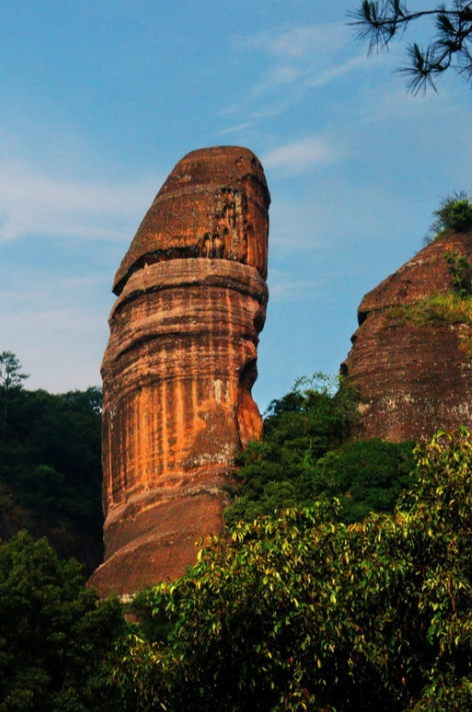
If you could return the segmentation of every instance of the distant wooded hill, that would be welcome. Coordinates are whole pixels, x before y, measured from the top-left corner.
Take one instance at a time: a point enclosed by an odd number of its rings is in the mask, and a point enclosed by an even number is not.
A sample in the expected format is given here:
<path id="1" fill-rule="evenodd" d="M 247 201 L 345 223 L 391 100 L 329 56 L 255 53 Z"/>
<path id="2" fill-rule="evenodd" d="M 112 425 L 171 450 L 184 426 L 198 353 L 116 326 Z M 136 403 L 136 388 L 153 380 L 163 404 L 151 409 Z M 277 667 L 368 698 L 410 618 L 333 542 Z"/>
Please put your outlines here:
<path id="1" fill-rule="evenodd" d="M 272 402 L 264 418 L 264 442 L 252 444 L 241 457 L 239 483 L 228 492 L 231 504 L 226 512 L 226 523 L 230 527 L 240 520 L 252 520 L 258 516 L 271 514 L 289 506 L 310 506 L 316 497 L 323 495 L 339 497 L 341 504 L 339 519 L 348 522 L 360 520 L 371 511 L 391 512 L 412 466 L 412 443 L 390 444 L 379 440 L 352 441 L 349 436 L 351 424 L 356 416 L 356 398 L 354 393 L 334 379 L 318 374 L 311 378 L 298 380 L 290 393 Z M 2 409 L 0 463 L 0 538 L 7 539 L 24 528 L 35 538 L 46 536 L 61 557 L 73 556 L 85 564 L 88 572 L 92 572 L 102 561 L 101 458 L 101 391 L 95 387 L 54 396 L 42 390 L 32 391 L 25 389 L 21 378 L 12 378 L 0 386 Z M 16 359 L 16 370 L 18 374 L 21 367 Z"/>
<path id="2" fill-rule="evenodd" d="M 4 362 L 9 359 L 10 367 L 16 358 L 9 352 L 2 352 L 3 376 L 0 393 L 0 537 L 6 540 L 21 529 L 25 529 L 35 538 L 46 536 L 62 558 L 74 556 L 86 565 L 90 573 L 102 560 L 101 461 L 101 390 L 95 387 L 58 395 L 51 394 L 43 390 L 29 391 L 24 388 L 19 373 L 20 367 L 16 359 L 16 370 L 9 374 Z"/>

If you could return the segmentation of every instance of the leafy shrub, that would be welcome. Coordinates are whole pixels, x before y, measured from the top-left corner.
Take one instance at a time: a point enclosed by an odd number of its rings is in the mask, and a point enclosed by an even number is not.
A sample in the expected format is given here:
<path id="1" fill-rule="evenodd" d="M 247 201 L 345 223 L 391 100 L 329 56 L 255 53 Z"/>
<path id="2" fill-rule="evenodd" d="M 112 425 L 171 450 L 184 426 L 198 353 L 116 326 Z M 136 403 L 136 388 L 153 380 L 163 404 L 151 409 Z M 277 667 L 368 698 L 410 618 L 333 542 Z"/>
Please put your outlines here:
<path id="1" fill-rule="evenodd" d="M 329 452 L 315 463 L 300 479 L 300 489 L 305 484 L 312 499 L 322 496 L 336 497 L 341 505 L 336 519 L 349 523 L 360 521 L 368 516 L 370 512 L 392 512 L 399 497 L 409 483 L 409 475 L 415 463 L 412 452 L 414 446 L 413 442 L 390 443 L 377 439 L 348 442 L 339 449 Z"/>
<path id="2" fill-rule="evenodd" d="M 449 232 L 461 232 L 471 229 L 472 219 L 472 202 L 464 191 L 460 191 L 448 196 L 442 200 L 439 208 L 433 212 L 435 219 L 430 228 L 425 241 L 428 243 Z"/>
<path id="3" fill-rule="evenodd" d="M 356 412 L 356 395 L 352 388 L 341 378 L 328 376 L 317 372 L 310 378 L 304 377 L 297 379 L 292 390 L 280 399 L 273 400 L 264 415 L 264 441 L 279 445 L 285 442 L 284 466 L 292 465 L 293 458 L 299 462 L 309 449 L 311 457 L 317 457 L 339 444 L 345 439 Z"/>
<path id="4" fill-rule="evenodd" d="M 448 272 L 452 279 L 452 288 L 454 293 L 458 295 L 462 299 L 471 298 L 472 292 L 471 266 L 465 256 L 459 255 L 457 251 L 447 251 L 444 256 L 444 258 L 448 265 Z"/>

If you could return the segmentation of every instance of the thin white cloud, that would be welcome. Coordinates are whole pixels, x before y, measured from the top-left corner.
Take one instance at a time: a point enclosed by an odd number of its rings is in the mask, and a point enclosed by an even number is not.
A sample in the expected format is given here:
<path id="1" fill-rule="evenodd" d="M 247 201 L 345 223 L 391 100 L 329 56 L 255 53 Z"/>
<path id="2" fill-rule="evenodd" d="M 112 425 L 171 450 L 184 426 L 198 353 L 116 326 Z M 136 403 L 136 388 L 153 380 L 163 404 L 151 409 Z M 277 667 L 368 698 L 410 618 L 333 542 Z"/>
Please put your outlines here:
<path id="1" fill-rule="evenodd" d="M 334 142 L 330 141 L 327 137 L 321 136 L 306 139 L 277 147 L 267 152 L 262 158 L 263 164 L 266 169 L 275 169 L 282 170 L 287 174 L 292 175 L 296 175 L 316 166 L 325 166 L 333 163 L 339 160 L 341 156 L 341 152 Z"/>
<path id="2" fill-rule="evenodd" d="M 268 54 L 279 57 L 298 59 L 308 55 L 332 54 L 343 48 L 349 39 L 349 31 L 343 23 L 326 23 L 291 27 L 285 26 L 260 32 L 248 37 L 234 37 L 232 43 L 235 49 L 247 51 L 251 49 L 261 50 Z"/>
<path id="3" fill-rule="evenodd" d="M 31 376 L 25 384 L 28 389 L 42 388 L 55 392 L 62 392 L 77 388 L 85 388 L 91 385 L 100 383 L 100 365 L 107 339 L 106 318 L 106 311 L 97 312 L 91 305 L 86 309 L 80 305 L 66 304 L 61 308 L 46 308 L 27 311 L 21 314 L 21 329 L 18 328 L 18 319 L 9 314 L 7 319 L 2 319 L 2 346 L 16 353 L 24 369 Z"/>
<path id="4" fill-rule="evenodd" d="M 148 206 L 156 184 L 146 180 L 111 184 L 95 180 L 85 181 L 66 181 L 53 177 L 21 160 L 15 159 L 0 160 L 0 242 L 15 240 L 28 235 L 40 235 L 97 239 L 117 240 L 129 235 L 130 227 L 137 227 L 137 223 Z"/>
<path id="5" fill-rule="evenodd" d="M 281 65 L 269 70 L 264 76 L 264 84 L 274 86 L 291 84 L 303 78 L 305 73 L 303 70 L 294 66 L 286 65 Z"/>
<path id="6" fill-rule="evenodd" d="M 321 86 L 347 74 L 352 71 L 364 66 L 370 61 L 368 57 L 360 56 L 353 57 L 345 62 L 325 69 L 319 72 L 313 72 L 307 77 L 306 86 L 313 88 L 316 87 Z"/>
<path id="7" fill-rule="evenodd" d="M 254 127 L 254 122 L 244 122 L 237 125 L 231 126 L 219 131 L 219 135 L 227 135 L 233 133 L 238 133 L 250 130 Z"/>
<path id="8" fill-rule="evenodd" d="M 102 284 L 105 278 L 98 272 L 80 277 L 30 271 L 24 274 L 20 271 L 16 279 L 14 300 L 11 288 L 0 288 L 0 300 L 9 307 L 2 314 L 0 336 L 0 348 L 11 350 L 18 356 L 26 373 L 31 374 L 25 386 L 30 389 L 43 388 L 57 393 L 100 383 L 99 369 L 108 334 L 107 319 L 109 308 L 107 301 L 109 286 Z"/>
<path id="9" fill-rule="evenodd" d="M 271 304 L 280 303 L 286 304 L 300 299 L 305 294 L 317 292 L 321 291 L 323 287 L 323 281 L 311 279 L 292 279 L 286 274 L 280 271 L 273 270 L 269 286 Z"/>
<path id="10" fill-rule="evenodd" d="M 256 55 L 260 69 L 248 91 L 244 103 L 250 108 L 246 112 L 254 121 L 258 121 L 258 113 L 263 101 L 265 111 L 270 110 L 270 116 L 279 116 L 291 107 L 307 98 L 307 92 L 339 80 L 349 73 L 374 67 L 377 61 L 373 58 L 368 59 L 365 51 L 354 42 L 352 34 L 346 24 L 337 22 L 304 26 L 282 26 L 244 37 L 234 37 L 232 43 L 235 52 L 252 53 Z M 240 101 L 227 108 L 223 113 L 242 114 L 242 102 Z"/>

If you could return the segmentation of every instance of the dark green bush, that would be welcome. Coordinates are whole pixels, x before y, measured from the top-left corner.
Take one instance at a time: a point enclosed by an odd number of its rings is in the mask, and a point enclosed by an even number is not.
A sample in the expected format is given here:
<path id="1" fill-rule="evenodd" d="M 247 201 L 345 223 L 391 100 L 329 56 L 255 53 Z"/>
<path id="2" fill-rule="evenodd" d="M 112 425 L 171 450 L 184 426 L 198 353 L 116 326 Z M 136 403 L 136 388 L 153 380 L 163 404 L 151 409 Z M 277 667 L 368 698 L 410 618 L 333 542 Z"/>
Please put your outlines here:
<path id="1" fill-rule="evenodd" d="M 426 242 L 430 242 L 443 235 L 450 232 L 461 232 L 471 229 L 472 219 L 472 204 L 471 200 L 464 191 L 460 191 L 448 196 L 442 200 L 439 208 L 433 212 L 435 219 L 430 228 L 426 238 Z"/>
<path id="2" fill-rule="evenodd" d="M 103 519 L 101 501 L 102 470 L 101 461 L 101 389 L 92 387 L 84 391 L 76 391 L 63 394 L 51 394 L 43 390 L 31 391 L 16 386 L 8 390 L 0 384 L 0 402 L 8 405 L 0 445 L 0 489 L 13 519 L 35 536 L 41 536 L 52 531 L 63 531 L 67 536 L 58 535 L 54 543 L 64 556 L 83 555 L 90 572 L 99 564 L 102 556 L 102 533 Z"/>
<path id="3" fill-rule="evenodd" d="M 225 512 L 225 523 L 231 527 L 241 520 L 252 521 L 258 516 L 272 514 L 290 506 L 301 507 L 311 506 L 315 498 L 321 495 L 341 497 L 340 519 L 347 522 L 359 520 L 372 511 L 392 511 L 397 497 L 404 487 L 406 477 L 412 466 L 412 443 L 392 444 L 376 440 L 371 441 L 347 442 L 351 425 L 356 417 L 356 394 L 343 383 L 318 374 L 311 379 L 300 379 L 289 394 L 271 403 L 264 420 L 264 442 L 252 442 L 240 459 L 239 485 L 231 490 L 235 500 Z"/>
<path id="4" fill-rule="evenodd" d="M 109 673 L 104 663 L 107 656 L 112 654 L 116 642 L 126 628 L 118 599 L 100 602 L 94 590 L 84 588 L 84 568 L 73 560 L 60 560 L 45 538 L 35 542 L 24 532 L 0 545 L 0 712 L 107 712 L 111 709 L 117 709 L 114 692 L 107 682 Z"/>

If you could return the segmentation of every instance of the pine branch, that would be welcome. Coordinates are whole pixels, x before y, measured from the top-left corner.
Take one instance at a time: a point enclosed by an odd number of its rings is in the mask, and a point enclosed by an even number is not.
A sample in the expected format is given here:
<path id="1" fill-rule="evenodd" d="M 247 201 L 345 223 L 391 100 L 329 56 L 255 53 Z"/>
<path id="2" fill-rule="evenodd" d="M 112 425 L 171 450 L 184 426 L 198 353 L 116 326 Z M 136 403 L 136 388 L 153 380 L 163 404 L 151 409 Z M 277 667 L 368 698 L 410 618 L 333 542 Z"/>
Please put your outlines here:
<path id="1" fill-rule="evenodd" d="M 436 91 L 435 78 L 451 67 L 459 74 L 471 78 L 472 67 L 471 56 L 472 10 L 471 2 L 455 0 L 452 7 L 448 9 L 442 4 L 433 9 L 415 12 L 410 12 L 403 0 L 363 0 L 361 6 L 355 11 L 348 13 L 355 20 L 349 24 L 358 28 L 357 35 L 358 39 L 368 42 L 368 56 L 374 51 L 389 50 L 389 44 L 396 35 L 403 35 L 410 23 L 421 18 L 435 17 L 437 34 L 424 51 L 415 43 L 410 44 L 407 49 L 410 64 L 397 70 L 409 77 L 408 90 L 416 94 L 430 86 Z"/>

